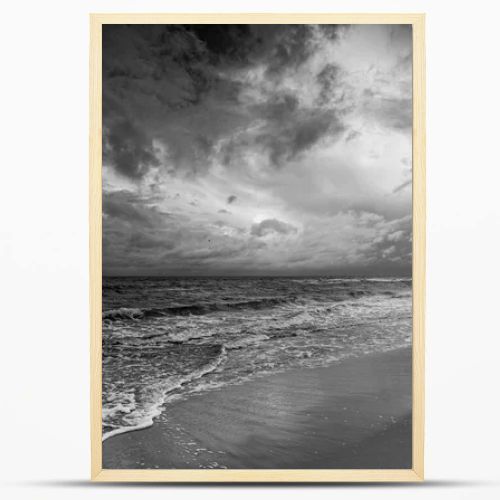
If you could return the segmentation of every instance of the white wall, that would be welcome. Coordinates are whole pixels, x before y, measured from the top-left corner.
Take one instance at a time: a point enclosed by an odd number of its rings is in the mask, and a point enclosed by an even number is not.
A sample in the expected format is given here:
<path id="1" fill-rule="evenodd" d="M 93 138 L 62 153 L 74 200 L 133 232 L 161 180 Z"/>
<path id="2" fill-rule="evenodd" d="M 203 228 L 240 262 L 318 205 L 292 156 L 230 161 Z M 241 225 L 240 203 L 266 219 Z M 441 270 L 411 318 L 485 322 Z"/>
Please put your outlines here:
<path id="1" fill-rule="evenodd" d="M 279 498 L 297 498 L 310 494 L 325 498 L 335 492 L 345 498 L 388 498 L 434 496 L 442 498 L 498 498 L 500 485 L 491 483 L 497 473 L 500 444 L 499 432 L 500 330 L 498 311 L 500 307 L 500 209 L 497 201 L 500 182 L 499 144 L 499 10 L 495 1 L 322 1 L 260 0 L 237 3 L 229 1 L 108 1 L 47 0 L 30 2 L 16 1 L 2 3 L 1 48 L 1 162 L 0 205 L 1 402 L 0 470 L 8 498 L 41 498 L 159 497 L 173 494 L 185 497 L 229 498 L 237 494 L 243 499 L 267 493 L 267 489 L 208 489 L 148 487 L 143 489 L 85 485 L 89 472 L 89 435 L 87 174 L 88 88 L 88 12 L 234 11 L 427 12 L 428 123 L 428 252 L 426 472 L 428 485 L 410 487 L 349 487 L 336 492 L 323 487 L 313 490 L 273 488 L 270 493 Z"/>

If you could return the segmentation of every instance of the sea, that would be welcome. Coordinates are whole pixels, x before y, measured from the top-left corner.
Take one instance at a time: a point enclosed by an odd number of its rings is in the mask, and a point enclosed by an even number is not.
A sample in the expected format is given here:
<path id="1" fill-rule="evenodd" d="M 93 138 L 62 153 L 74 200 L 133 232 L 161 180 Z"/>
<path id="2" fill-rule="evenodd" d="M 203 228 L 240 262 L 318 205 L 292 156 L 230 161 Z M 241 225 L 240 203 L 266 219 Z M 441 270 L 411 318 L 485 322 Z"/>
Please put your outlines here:
<path id="1" fill-rule="evenodd" d="M 180 399 L 266 375 L 302 367 L 317 367 L 330 365 L 346 358 L 411 346 L 412 334 L 412 278 L 218 278 L 114 277 L 103 277 L 102 349 L 103 384 L 102 409 L 103 440 L 115 435 L 151 426 L 162 413 L 168 418 L 168 406 Z"/>

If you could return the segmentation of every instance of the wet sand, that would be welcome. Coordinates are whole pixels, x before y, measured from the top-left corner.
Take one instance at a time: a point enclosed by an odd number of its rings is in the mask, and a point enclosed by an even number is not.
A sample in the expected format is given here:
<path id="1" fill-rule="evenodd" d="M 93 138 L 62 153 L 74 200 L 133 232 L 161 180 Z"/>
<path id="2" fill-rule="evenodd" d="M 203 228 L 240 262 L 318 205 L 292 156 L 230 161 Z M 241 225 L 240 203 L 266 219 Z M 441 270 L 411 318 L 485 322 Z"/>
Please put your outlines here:
<path id="1" fill-rule="evenodd" d="M 300 369 L 261 378 L 241 385 L 226 387 L 169 404 L 154 425 L 147 429 L 111 437 L 103 443 L 103 467 L 108 469 L 233 468 L 257 469 L 262 468 L 380 468 L 411 468 L 411 348 L 404 348 L 384 353 L 367 355 L 361 358 L 349 359 L 326 368 Z"/>

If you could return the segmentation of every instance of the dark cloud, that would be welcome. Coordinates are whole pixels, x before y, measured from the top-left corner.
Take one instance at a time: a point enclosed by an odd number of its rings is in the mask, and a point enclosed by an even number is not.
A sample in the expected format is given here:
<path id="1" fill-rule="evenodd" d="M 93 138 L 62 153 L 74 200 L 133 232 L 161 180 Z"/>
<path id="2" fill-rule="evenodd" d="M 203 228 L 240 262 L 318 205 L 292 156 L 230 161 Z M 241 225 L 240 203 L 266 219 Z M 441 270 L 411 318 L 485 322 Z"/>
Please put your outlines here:
<path id="1" fill-rule="evenodd" d="M 299 106 L 299 102 L 297 97 L 290 93 L 280 93 L 282 94 L 271 95 L 264 103 L 254 106 L 252 110 L 263 119 L 266 119 L 272 122 L 281 123 L 285 122 L 293 118 Z"/>
<path id="2" fill-rule="evenodd" d="M 290 99 L 287 104 L 269 109 L 266 115 L 267 119 L 256 133 L 239 136 L 225 144 L 222 150 L 222 160 L 225 165 L 241 165 L 242 159 L 247 151 L 261 151 L 267 158 L 270 166 L 280 167 L 296 158 L 302 153 L 310 149 L 318 143 L 321 139 L 326 138 L 331 141 L 337 140 L 344 130 L 344 126 L 339 116 L 332 110 L 317 108 L 295 110 Z"/>
<path id="3" fill-rule="evenodd" d="M 105 97 L 111 95 L 122 100 L 130 100 L 134 104 L 166 106 L 171 109 L 178 109 L 198 102 L 202 94 L 209 89 L 214 77 L 207 62 L 208 55 L 204 46 L 196 37 L 181 25 L 103 25 L 103 87 L 106 91 Z"/>
<path id="4" fill-rule="evenodd" d="M 103 25 L 103 97 L 104 161 L 115 167 L 117 171 L 131 178 L 140 178 L 153 166 L 159 166 L 160 162 L 152 146 L 153 138 L 176 146 L 169 151 L 174 160 L 182 155 L 182 149 L 187 150 L 182 134 L 167 133 L 167 138 L 158 125 L 174 113 L 196 105 L 211 88 L 215 79 L 212 69 L 208 64 L 208 55 L 204 46 L 196 37 L 182 26 L 168 25 Z M 211 146 L 202 134 L 189 140 L 192 156 L 203 156 Z M 169 135 L 175 140 L 170 142 Z"/>
<path id="5" fill-rule="evenodd" d="M 103 27 L 103 211 L 103 268 L 106 273 L 137 274 L 236 274 L 308 272 L 407 272 L 411 263 L 411 226 L 400 219 L 412 209 L 406 179 L 411 156 L 411 115 L 411 40 L 407 28 L 292 25 L 107 25 Z M 258 213 L 277 216 L 253 223 Z M 354 44 L 347 47 L 343 40 L 352 33 Z M 372 48 L 372 43 L 380 43 L 380 56 Z M 385 172 L 377 179 L 378 167 Z"/>
<path id="6" fill-rule="evenodd" d="M 315 30 L 321 31 L 325 36 L 331 40 L 336 40 L 344 28 L 342 25 L 278 25 L 271 26 L 262 25 L 255 28 L 255 32 L 261 36 L 261 38 L 268 42 L 264 44 L 265 50 L 264 60 L 267 62 L 267 73 L 271 76 L 282 72 L 288 69 L 295 69 L 306 61 L 314 52 L 317 48 L 318 39 L 314 35 Z"/>
<path id="7" fill-rule="evenodd" d="M 287 70 L 297 68 L 313 54 L 318 42 L 313 32 L 320 30 L 334 40 L 340 27 L 317 27 L 310 25 L 104 25 L 103 30 L 103 98 L 104 161 L 129 178 L 140 179 L 153 167 L 161 166 L 170 173 L 183 172 L 196 175 L 206 172 L 215 158 L 217 142 L 241 126 L 247 126 L 255 119 L 268 121 L 259 137 L 240 137 L 237 143 L 228 143 L 220 160 L 228 166 L 234 153 L 238 157 L 242 148 L 259 145 L 267 151 L 272 164 L 280 165 L 310 147 L 333 127 L 339 124 L 339 116 L 327 116 L 323 109 L 299 110 L 298 98 L 292 94 L 270 95 L 257 106 L 246 110 L 237 99 L 243 84 L 231 78 L 233 69 L 263 65 L 273 78 Z M 335 83 L 335 66 L 325 66 L 319 77 L 325 87 L 323 94 L 327 94 Z M 165 155 L 161 158 L 153 146 L 153 140 L 165 146 Z"/>
<path id="8" fill-rule="evenodd" d="M 314 48 L 311 42 L 311 25 L 279 25 L 274 27 L 274 34 L 271 38 L 272 47 L 267 56 L 268 67 L 267 72 L 272 75 L 280 72 L 290 67 L 295 68 L 304 62 L 311 54 Z"/>
<path id="9" fill-rule="evenodd" d="M 215 65 L 225 66 L 230 65 L 261 64 L 265 66 L 267 74 L 272 76 L 291 68 L 295 68 L 307 60 L 313 53 L 316 47 L 317 41 L 313 34 L 316 29 L 320 31 L 331 40 L 336 40 L 345 27 L 340 25 L 323 25 L 319 26 L 299 24 L 295 25 L 257 25 L 184 25 L 185 29 L 196 36 L 208 53 L 210 61 Z"/>
<path id="10" fill-rule="evenodd" d="M 207 50 L 212 64 L 225 66 L 230 65 L 240 66 L 250 64 L 260 64 L 266 66 L 266 73 L 271 77 L 279 74 L 288 69 L 298 67 L 313 53 L 315 46 L 313 32 L 316 27 L 312 25 L 186 25 L 185 28 L 196 36 Z M 327 28 L 317 27 L 331 39 L 335 39 L 339 31 L 338 27 L 333 25 Z"/>
<path id="11" fill-rule="evenodd" d="M 297 233 L 297 228 L 292 225 L 276 219 L 265 219 L 259 223 L 253 224 L 251 228 L 251 233 L 253 236 L 262 237 L 274 233 L 285 235 Z"/>
<path id="12" fill-rule="evenodd" d="M 269 152 L 269 156 L 272 163 L 279 166 L 288 161 L 292 160 L 301 153 L 311 148 L 323 137 L 329 134 L 337 137 L 345 128 L 338 118 L 335 113 L 317 110 L 309 113 L 305 113 L 295 121 L 281 129 L 277 127 L 270 134 L 262 134 L 258 139 Z"/>
<path id="13" fill-rule="evenodd" d="M 331 98 L 334 90 L 339 87 L 339 83 L 340 75 L 341 71 L 338 65 L 333 64 L 329 63 L 319 72 L 316 78 L 318 83 L 321 88 L 318 100 L 321 105 L 329 101 Z"/>
<path id="14" fill-rule="evenodd" d="M 250 25 L 213 25 L 200 24 L 198 25 L 185 25 L 186 29 L 195 35 L 206 48 L 212 63 L 217 64 L 230 62 L 248 62 L 248 58 L 250 54 L 259 44 L 259 40 L 252 35 L 252 30 Z"/>
<path id="15" fill-rule="evenodd" d="M 103 161 L 108 164 L 114 167 L 116 171 L 130 178 L 141 178 L 151 167 L 160 165 L 160 161 L 157 156 L 158 152 L 154 148 L 152 140 L 140 129 L 131 122 L 127 120 L 122 119 L 115 121 L 104 130 L 103 139 Z"/>

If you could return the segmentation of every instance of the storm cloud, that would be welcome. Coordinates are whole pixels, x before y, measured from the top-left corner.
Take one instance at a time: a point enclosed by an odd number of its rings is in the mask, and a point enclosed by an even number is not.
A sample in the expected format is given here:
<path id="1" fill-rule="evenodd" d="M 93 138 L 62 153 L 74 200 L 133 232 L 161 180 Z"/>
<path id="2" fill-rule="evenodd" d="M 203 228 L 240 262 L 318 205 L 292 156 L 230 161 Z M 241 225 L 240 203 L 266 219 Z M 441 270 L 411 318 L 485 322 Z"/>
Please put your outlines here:
<path id="1" fill-rule="evenodd" d="M 411 28 L 404 26 L 361 25 L 103 25 L 103 262 L 105 274 L 203 274 L 408 274 L 411 269 L 411 140 L 412 106 Z"/>

